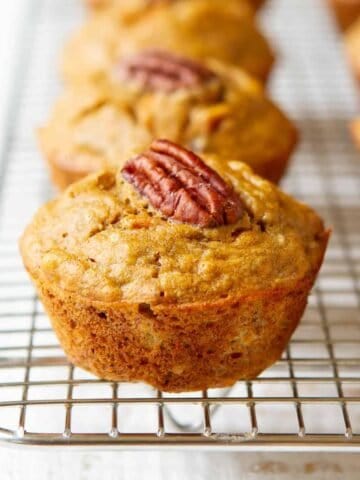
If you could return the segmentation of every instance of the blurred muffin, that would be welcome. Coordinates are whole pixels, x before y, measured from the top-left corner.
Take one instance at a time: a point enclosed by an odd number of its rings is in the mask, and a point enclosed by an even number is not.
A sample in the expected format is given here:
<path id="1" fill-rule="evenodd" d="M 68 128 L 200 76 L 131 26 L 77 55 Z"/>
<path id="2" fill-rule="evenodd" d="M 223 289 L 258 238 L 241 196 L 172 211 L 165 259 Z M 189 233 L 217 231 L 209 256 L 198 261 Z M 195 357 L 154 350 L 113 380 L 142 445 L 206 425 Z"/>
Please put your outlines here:
<path id="1" fill-rule="evenodd" d="M 92 9 L 96 11 L 106 8 L 111 8 L 115 7 L 120 14 L 127 18 L 131 18 L 135 13 L 135 15 L 139 12 L 150 8 L 158 3 L 162 2 L 177 1 L 181 0 L 140 0 L 84 0 L 87 6 Z M 260 8 L 265 2 L 265 0 L 233 0 L 242 4 L 247 4 L 256 9 Z M 190 0 L 195 1 L 197 0 Z"/>
<path id="2" fill-rule="evenodd" d="M 351 131 L 354 141 L 358 147 L 359 149 L 360 147 L 360 118 L 359 118 L 355 120 L 354 120 L 351 125 Z"/>
<path id="3" fill-rule="evenodd" d="M 309 293 L 322 262 L 329 234 L 315 212 L 281 192 L 272 184 L 254 175 L 249 167 L 239 162 L 230 165 L 215 156 L 199 157 L 168 141 L 155 141 L 149 150 L 127 162 L 122 171 L 110 170 L 99 172 L 73 185 L 60 197 L 41 208 L 21 239 L 20 245 L 24 262 L 51 319 L 54 330 L 71 362 L 109 381 L 144 381 L 159 389 L 177 392 L 229 386 L 240 379 L 252 379 L 280 357 L 303 313 Z"/>
<path id="4" fill-rule="evenodd" d="M 124 24 L 108 9 L 92 17 L 71 39 L 66 46 L 63 58 L 63 70 L 65 79 L 72 83 L 92 79 L 97 81 L 109 71 L 117 60 L 123 57 L 140 51 L 146 48 L 161 48 L 202 61 L 213 58 L 241 67 L 261 80 L 266 81 L 275 59 L 270 47 L 263 35 L 258 31 L 250 8 L 236 0 L 221 2 L 217 0 L 184 0 L 168 4 L 160 3 L 144 12 L 129 24 Z"/>
<path id="5" fill-rule="evenodd" d="M 360 14 L 360 0 L 328 0 L 330 5 L 333 9 L 340 27 L 344 31 L 348 29 L 350 25 L 356 21 Z"/>
<path id="6" fill-rule="evenodd" d="M 249 0 L 250 4 L 255 8 L 257 9 L 261 7 L 265 4 L 266 0 Z"/>
<path id="7" fill-rule="evenodd" d="M 345 37 L 345 46 L 348 59 L 350 64 L 357 79 L 360 80 L 360 17 L 350 28 L 347 33 Z"/>
<path id="8" fill-rule="evenodd" d="M 48 123 L 39 133 L 41 148 L 49 165 L 54 183 L 61 189 L 85 175 L 101 168 L 120 166 L 131 155 L 148 147 L 153 138 L 164 137 L 201 153 L 216 154 L 225 161 L 242 161 L 249 164 L 258 174 L 277 183 L 282 177 L 297 141 L 297 130 L 284 114 L 267 98 L 259 84 L 243 71 L 216 61 L 209 61 L 206 67 L 196 62 L 162 51 L 148 50 L 124 60 L 113 68 L 112 74 L 106 81 L 78 86 L 69 89 L 57 103 Z"/>

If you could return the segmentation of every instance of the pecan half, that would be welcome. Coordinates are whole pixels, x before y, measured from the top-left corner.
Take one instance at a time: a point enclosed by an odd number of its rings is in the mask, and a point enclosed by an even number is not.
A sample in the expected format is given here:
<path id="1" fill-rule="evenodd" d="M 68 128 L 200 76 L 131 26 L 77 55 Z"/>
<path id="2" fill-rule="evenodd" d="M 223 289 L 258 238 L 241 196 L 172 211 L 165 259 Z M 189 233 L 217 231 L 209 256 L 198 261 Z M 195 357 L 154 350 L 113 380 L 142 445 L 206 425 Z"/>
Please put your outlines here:
<path id="1" fill-rule="evenodd" d="M 117 72 L 119 78 L 124 81 L 133 81 L 139 84 L 145 89 L 171 92 L 180 88 L 190 88 L 198 86 L 216 78 L 215 74 L 204 66 L 186 58 L 178 56 L 166 51 L 156 50 L 146 50 L 141 53 L 123 60 L 119 66 Z"/>
<path id="2" fill-rule="evenodd" d="M 161 211 L 164 216 L 177 221 L 207 227 L 214 227 L 234 223 L 243 215 L 243 205 L 238 195 L 216 172 L 205 164 L 200 157 L 176 144 L 166 140 L 154 140 L 149 150 L 138 156 L 129 160 L 122 169 L 122 176 L 148 199 L 153 207 Z"/>

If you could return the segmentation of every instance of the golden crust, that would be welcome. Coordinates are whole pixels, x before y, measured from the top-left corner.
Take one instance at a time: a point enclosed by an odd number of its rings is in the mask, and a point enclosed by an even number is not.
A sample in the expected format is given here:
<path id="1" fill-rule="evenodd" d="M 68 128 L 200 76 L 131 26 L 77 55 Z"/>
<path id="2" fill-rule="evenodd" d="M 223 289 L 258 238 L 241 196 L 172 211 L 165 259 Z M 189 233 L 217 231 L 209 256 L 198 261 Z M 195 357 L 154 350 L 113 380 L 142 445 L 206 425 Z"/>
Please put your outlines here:
<path id="1" fill-rule="evenodd" d="M 257 28 L 253 16 L 246 5 L 233 1 L 222 2 L 205 0 L 199 0 L 195 2 L 177 2 L 166 5 L 161 4 L 149 10 L 144 15 L 138 16 L 130 23 L 121 22 L 110 10 L 96 14 L 70 39 L 64 51 L 62 68 L 65 80 L 70 83 L 81 82 L 85 79 L 98 80 L 109 74 L 118 59 L 146 48 L 162 48 L 201 61 L 212 58 L 243 68 L 265 83 L 274 62 L 274 55 L 266 40 Z"/>
<path id="2" fill-rule="evenodd" d="M 348 59 L 349 63 L 353 70 L 355 76 L 360 82 L 360 17 L 350 28 L 347 33 L 345 37 L 345 46 Z"/>
<path id="3" fill-rule="evenodd" d="M 144 91 L 112 79 L 95 85 L 82 85 L 67 91 L 57 103 L 47 125 L 38 132 L 41 149 L 50 167 L 52 179 L 61 190 L 79 178 L 102 168 L 120 166 L 132 155 L 147 148 L 154 138 L 166 138 L 190 148 L 195 148 L 199 154 L 214 154 L 226 161 L 242 161 L 250 165 L 256 173 L 276 183 L 281 179 L 297 141 L 297 132 L 291 121 L 268 99 L 259 85 L 243 71 L 212 61 L 207 64 L 217 75 L 221 83 L 221 95 L 218 97 L 219 83 L 210 86 L 170 93 Z"/>
<path id="4" fill-rule="evenodd" d="M 215 159 L 205 157 L 206 162 L 232 184 L 243 200 L 246 211 L 237 224 L 211 229 L 175 223 L 162 218 L 130 185 L 123 181 L 119 172 L 103 172 L 89 177 L 74 185 L 61 196 L 41 209 L 21 239 L 20 246 L 25 265 L 51 318 L 54 329 L 66 353 L 72 362 L 107 380 L 143 381 L 166 391 L 185 391 L 227 386 L 239 379 L 253 378 L 279 358 L 302 315 L 309 293 L 322 262 L 329 235 L 316 213 L 282 193 L 273 185 L 253 175 L 249 168 L 238 163 L 234 170 Z"/>
<path id="5" fill-rule="evenodd" d="M 329 4 L 333 9 L 337 19 L 340 28 L 344 31 L 348 29 L 356 20 L 360 14 L 360 0 L 328 0 Z"/>
<path id="6" fill-rule="evenodd" d="M 114 381 L 143 381 L 158 389 L 171 392 L 192 391 L 230 386 L 239 380 L 253 379 L 265 369 L 279 359 L 302 315 L 307 302 L 307 297 L 316 274 L 316 269 L 294 289 L 264 292 L 246 296 L 231 297 L 214 302 L 202 302 L 186 305 L 167 305 L 150 308 L 147 304 L 139 305 L 110 304 L 89 301 L 56 289 L 51 285 L 46 285 L 34 280 L 60 342 L 70 361 L 104 379 Z M 327 234 L 322 238 L 322 250 L 326 248 Z"/>

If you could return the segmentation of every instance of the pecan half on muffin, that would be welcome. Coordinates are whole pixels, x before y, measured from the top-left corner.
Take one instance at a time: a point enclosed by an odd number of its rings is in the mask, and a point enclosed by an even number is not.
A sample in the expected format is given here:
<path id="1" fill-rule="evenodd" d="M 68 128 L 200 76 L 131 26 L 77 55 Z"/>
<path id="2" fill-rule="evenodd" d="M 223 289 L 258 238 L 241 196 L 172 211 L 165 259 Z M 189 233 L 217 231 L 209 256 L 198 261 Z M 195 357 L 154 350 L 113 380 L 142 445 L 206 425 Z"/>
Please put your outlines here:
<path id="1" fill-rule="evenodd" d="M 360 0 L 328 0 L 329 4 L 333 8 L 336 18 L 341 29 L 345 31 L 350 27 L 350 25 L 356 21 L 360 14 Z"/>
<path id="2" fill-rule="evenodd" d="M 329 234 L 314 211 L 283 193 L 272 184 L 254 175 L 247 165 L 237 162 L 226 165 L 215 156 L 199 156 L 165 140 L 153 142 L 149 150 L 129 160 L 122 169 L 99 172 L 76 183 L 58 198 L 41 208 L 21 239 L 21 250 L 25 265 L 38 290 L 62 346 L 71 361 L 102 378 L 117 381 L 143 381 L 166 391 L 187 391 L 232 385 L 237 380 L 254 378 L 279 358 L 303 313 L 309 293 L 322 262 Z"/>
<path id="3" fill-rule="evenodd" d="M 48 162 L 54 182 L 61 189 L 86 174 L 108 166 L 119 166 L 132 154 L 148 147 L 153 138 L 164 137 L 202 153 L 217 154 L 225 161 L 239 160 L 249 164 L 258 174 L 275 182 L 279 181 L 284 172 L 297 140 L 297 131 L 291 122 L 265 95 L 261 87 L 243 71 L 212 61 L 205 66 L 181 57 L 162 51 L 148 50 L 125 59 L 114 68 L 112 76 L 96 85 L 89 84 L 73 87 L 58 102 L 48 124 L 39 133 L 41 148 Z"/>
<path id="4" fill-rule="evenodd" d="M 236 0 L 221 2 L 217 0 L 184 0 L 172 2 L 160 2 L 129 23 L 121 21 L 118 15 L 113 15 L 109 9 L 92 17 L 70 40 L 65 48 L 63 59 L 63 70 L 65 79 L 71 83 L 90 79 L 97 80 L 107 74 L 117 60 L 147 48 L 161 48 L 202 61 L 210 58 L 214 58 L 243 68 L 261 80 L 266 80 L 274 62 L 274 57 L 269 44 L 257 28 L 252 12 L 247 5 Z"/>
<path id="5" fill-rule="evenodd" d="M 360 81 L 360 17 L 348 31 L 345 37 L 345 46 L 348 60 L 357 80 Z"/>

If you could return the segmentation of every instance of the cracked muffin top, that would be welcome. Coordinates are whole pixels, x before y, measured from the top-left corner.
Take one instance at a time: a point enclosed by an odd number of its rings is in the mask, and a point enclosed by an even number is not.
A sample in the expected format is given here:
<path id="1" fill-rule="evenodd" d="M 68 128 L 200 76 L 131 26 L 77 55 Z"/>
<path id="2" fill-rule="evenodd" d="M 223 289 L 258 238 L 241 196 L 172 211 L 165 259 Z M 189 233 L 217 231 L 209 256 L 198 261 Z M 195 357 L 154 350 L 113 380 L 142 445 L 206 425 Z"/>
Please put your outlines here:
<path id="1" fill-rule="evenodd" d="M 96 85 L 90 83 L 70 89 L 58 102 L 47 125 L 40 130 L 40 141 L 42 149 L 48 161 L 67 171 L 75 171 L 82 175 L 110 166 L 120 166 L 129 156 L 148 147 L 153 138 L 165 137 L 200 153 L 218 154 L 224 161 L 239 160 L 249 164 L 259 174 L 275 182 L 281 178 L 297 139 L 296 129 L 286 117 L 265 95 L 261 87 L 244 72 L 213 60 L 205 66 L 165 52 L 149 50 L 127 59 L 115 66 L 111 76 Z"/>
<path id="2" fill-rule="evenodd" d="M 71 39 L 66 46 L 63 57 L 63 70 L 65 79 L 71 83 L 90 79 L 97 80 L 107 74 L 117 60 L 123 57 L 140 51 L 146 48 L 163 48 L 188 57 L 200 60 L 215 58 L 243 68 L 261 80 L 265 81 L 271 69 L 274 59 L 270 46 L 255 25 L 251 9 L 244 3 L 234 0 L 223 2 L 216 0 L 198 0 L 190 1 L 158 2 L 151 8 L 146 10 L 129 23 L 122 22 L 112 9 L 107 9 L 93 16 Z"/>
<path id="3" fill-rule="evenodd" d="M 328 237 L 321 220 L 314 211 L 283 193 L 272 184 L 254 175 L 249 167 L 239 162 L 224 163 L 218 157 L 205 155 L 200 158 L 179 146 L 166 141 L 155 141 L 149 150 L 127 162 L 123 169 L 100 171 L 73 185 L 60 196 L 40 209 L 21 240 L 21 250 L 32 277 L 73 294 L 97 301 L 133 303 L 146 302 L 150 304 L 182 304 L 211 301 L 231 296 L 238 297 L 269 291 L 269 299 L 280 290 L 309 288 L 309 280 L 320 266 Z"/>

